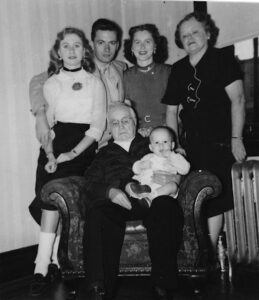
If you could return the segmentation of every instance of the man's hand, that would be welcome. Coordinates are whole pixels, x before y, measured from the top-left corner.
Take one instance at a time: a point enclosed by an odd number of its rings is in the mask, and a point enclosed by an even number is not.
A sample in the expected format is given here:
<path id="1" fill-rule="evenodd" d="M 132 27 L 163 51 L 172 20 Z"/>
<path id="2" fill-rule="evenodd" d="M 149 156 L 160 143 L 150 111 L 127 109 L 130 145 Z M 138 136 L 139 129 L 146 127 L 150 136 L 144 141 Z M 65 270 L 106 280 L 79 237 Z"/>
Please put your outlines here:
<path id="1" fill-rule="evenodd" d="M 151 168 L 152 166 L 152 162 L 147 160 L 143 160 L 139 162 L 139 167 L 140 171 L 144 171 Z"/>
<path id="2" fill-rule="evenodd" d="M 171 174 L 165 171 L 155 171 L 152 177 L 152 181 L 155 183 L 162 185 L 162 186 L 168 183 L 173 182 L 177 183 L 179 185 L 181 179 L 181 175 L 175 174 Z"/>
<path id="3" fill-rule="evenodd" d="M 132 208 L 131 204 L 128 198 L 124 192 L 119 189 L 115 188 L 111 188 L 109 191 L 109 199 L 114 203 L 121 206 L 122 207 L 129 210 Z"/>
<path id="4" fill-rule="evenodd" d="M 231 145 L 232 153 L 234 157 L 237 162 L 241 162 L 245 160 L 246 156 L 246 152 L 242 139 L 234 138 L 232 138 Z"/>
<path id="5" fill-rule="evenodd" d="M 48 123 L 45 111 L 39 111 L 36 116 L 36 125 L 35 123 L 36 136 L 39 141 L 43 147 L 44 149 L 47 145 L 48 141 L 50 132 L 50 128 Z"/>

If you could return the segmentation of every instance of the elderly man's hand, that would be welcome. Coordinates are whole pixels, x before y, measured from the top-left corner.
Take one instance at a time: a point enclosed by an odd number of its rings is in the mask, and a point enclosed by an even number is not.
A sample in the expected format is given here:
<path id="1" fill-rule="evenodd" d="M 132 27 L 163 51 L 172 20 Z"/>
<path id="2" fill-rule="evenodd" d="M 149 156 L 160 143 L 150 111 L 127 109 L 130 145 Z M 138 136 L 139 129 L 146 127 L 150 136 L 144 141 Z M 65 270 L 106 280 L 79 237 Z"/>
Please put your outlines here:
<path id="1" fill-rule="evenodd" d="M 156 171 L 153 173 L 152 180 L 152 181 L 158 184 L 163 185 L 164 185 L 170 182 L 175 182 L 179 185 L 181 179 L 181 175 L 175 174 L 169 174 L 168 172 L 164 171 Z"/>
<path id="2" fill-rule="evenodd" d="M 124 192 L 123 192 L 119 189 L 115 188 L 111 188 L 109 191 L 109 197 L 112 202 L 118 205 L 119 205 L 124 208 L 130 210 L 132 207 L 130 202 L 128 198 Z"/>

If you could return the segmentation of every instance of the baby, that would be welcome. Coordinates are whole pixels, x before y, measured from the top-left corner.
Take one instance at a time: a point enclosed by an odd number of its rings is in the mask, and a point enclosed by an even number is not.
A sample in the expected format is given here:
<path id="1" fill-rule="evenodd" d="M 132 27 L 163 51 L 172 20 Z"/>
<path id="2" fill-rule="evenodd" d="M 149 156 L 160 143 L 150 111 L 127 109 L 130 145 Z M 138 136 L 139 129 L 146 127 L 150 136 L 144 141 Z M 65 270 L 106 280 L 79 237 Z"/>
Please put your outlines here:
<path id="1" fill-rule="evenodd" d="M 152 130 L 149 137 L 150 141 L 149 149 L 153 152 L 146 155 L 140 160 L 135 162 L 133 166 L 133 170 L 134 174 L 133 179 L 137 180 L 139 183 L 132 182 L 127 184 L 126 191 L 130 196 L 140 200 L 140 204 L 146 206 L 150 207 L 152 200 L 157 197 L 163 195 L 170 195 L 175 198 L 177 197 L 179 188 L 177 182 L 173 181 L 173 177 L 171 182 L 161 185 L 153 182 L 152 177 L 155 171 L 169 175 L 174 174 L 185 175 L 189 172 L 190 166 L 189 162 L 180 154 L 173 151 L 175 146 L 174 135 L 170 128 L 162 126 L 158 126 Z"/>

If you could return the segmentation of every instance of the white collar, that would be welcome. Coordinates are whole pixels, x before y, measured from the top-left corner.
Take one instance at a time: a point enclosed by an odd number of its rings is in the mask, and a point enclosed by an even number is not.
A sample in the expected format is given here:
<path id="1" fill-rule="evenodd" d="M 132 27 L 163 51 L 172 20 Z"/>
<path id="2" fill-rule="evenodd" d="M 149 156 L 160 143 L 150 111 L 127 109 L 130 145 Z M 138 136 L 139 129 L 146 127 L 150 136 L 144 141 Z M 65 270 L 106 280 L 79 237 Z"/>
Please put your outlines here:
<path id="1" fill-rule="evenodd" d="M 125 151 L 129 152 L 130 146 L 134 138 L 130 139 L 132 140 L 124 141 L 114 141 L 115 144 L 117 144 L 122 147 Z"/>

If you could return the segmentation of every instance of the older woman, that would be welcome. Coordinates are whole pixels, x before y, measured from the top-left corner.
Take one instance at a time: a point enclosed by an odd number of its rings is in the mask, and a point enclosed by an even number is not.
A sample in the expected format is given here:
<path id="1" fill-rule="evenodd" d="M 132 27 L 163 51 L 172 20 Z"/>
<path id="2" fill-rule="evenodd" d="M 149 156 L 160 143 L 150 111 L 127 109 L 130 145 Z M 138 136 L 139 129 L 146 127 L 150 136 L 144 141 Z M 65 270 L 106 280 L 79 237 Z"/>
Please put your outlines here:
<path id="1" fill-rule="evenodd" d="M 223 224 L 223 212 L 233 208 L 233 199 L 231 181 L 231 167 L 235 160 L 240 161 L 245 160 L 246 154 L 243 142 L 242 133 L 245 120 L 245 101 L 242 82 L 242 72 L 233 54 L 225 49 L 218 49 L 214 48 L 219 31 L 210 15 L 198 12 L 187 14 L 177 25 L 175 36 L 175 41 L 178 47 L 186 50 L 187 56 L 173 65 L 166 93 L 162 102 L 167 104 L 167 124 L 178 133 L 178 117 L 179 105 L 183 106 L 180 115 L 185 132 L 185 149 L 193 169 L 208 169 L 219 177 L 223 185 L 223 191 L 219 198 L 209 201 L 206 208 L 206 214 L 208 218 L 208 228 L 211 241 L 214 251 L 216 248 L 217 240 Z"/>
<path id="2" fill-rule="evenodd" d="M 130 100 L 138 115 L 140 132 L 144 135 L 148 135 L 151 129 L 156 126 L 165 124 L 165 118 L 166 106 L 160 103 L 163 97 L 166 89 L 167 83 L 171 68 L 167 65 L 161 64 L 167 57 L 167 49 L 163 38 L 161 37 L 157 28 L 154 24 L 145 24 L 136 26 L 129 29 L 129 39 L 125 41 L 124 48 L 125 58 L 135 65 L 124 73 L 124 78 L 125 98 Z"/>

